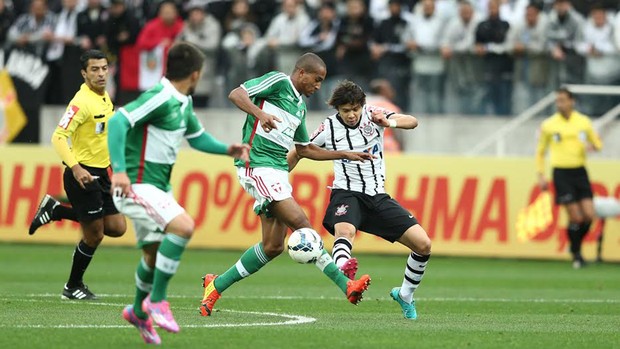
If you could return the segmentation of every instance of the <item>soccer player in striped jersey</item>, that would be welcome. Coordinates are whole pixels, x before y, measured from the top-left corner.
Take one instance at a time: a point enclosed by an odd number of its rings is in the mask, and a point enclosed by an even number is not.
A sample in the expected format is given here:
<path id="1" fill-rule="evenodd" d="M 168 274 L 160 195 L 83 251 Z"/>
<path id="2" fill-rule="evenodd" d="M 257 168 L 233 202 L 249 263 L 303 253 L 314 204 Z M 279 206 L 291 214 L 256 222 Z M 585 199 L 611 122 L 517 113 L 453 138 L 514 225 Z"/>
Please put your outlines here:
<path id="1" fill-rule="evenodd" d="M 73 208 L 64 206 L 47 194 L 39 206 L 29 232 L 32 236 L 38 227 L 52 220 L 65 218 L 79 221 L 82 229 L 82 237 L 74 250 L 71 271 L 62 293 L 62 299 L 81 300 L 92 300 L 98 297 L 83 283 L 83 276 L 104 236 L 121 237 L 126 231 L 125 218 L 116 210 L 110 192 L 110 161 L 107 149 L 107 124 L 114 112 L 113 105 L 105 89 L 108 75 L 108 59 L 102 51 L 90 50 L 83 53 L 80 58 L 82 75 L 84 82 L 69 104 L 51 138 L 52 145 L 66 167 L 63 176 L 63 187 Z"/>
<path id="2" fill-rule="evenodd" d="M 336 109 L 337 113 L 327 118 L 310 137 L 314 145 L 334 151 L 353 151 L 366 152 L 376 156 L 373 160 L 365 162 L 342 160 L 334 160 L 334 169 L 335 175 L 330 200 L 323 222 L 324 227 L 336 238 L 332 252 L 336 265 L 344 269 L 350 278 L 354 278 L 357 270 L 357 260 L 350 256 L 355 236 L 359 229 L 392 242 L 397 241 L 412 250 L 408 257 L 402 285 L 391 290 L 390 295 L 401 307 L 404 317 L 408 319 L 416 319 L 417 315 L 413 295 L 419 285 L 424 274 L 431 251 L 431 240 L 413 215 L 405 209 L 385 192 L 384 128 L 414 129 L 418 124 L 417 119 L 410 115 L 400 114 L 381 108 L 367 105 L 364 91 L 352 81 L 343 81 L 335 89 L 329 101 L 330 105 Z M 288 154 L 289 164 L 291 170 L 304 155 L 294 150 Z"/>
<path id="3" fill-rule="evenodd" d="M 369 153 L 342 151 L 327 151 L 310 145 L 305 123 L 307 108 L 302 95 L 309 96 L 318 90 L 326 75 L 325 63 L 316 54 L 306 53 L 297 60 L 291 76 L 275 71 L 245 82 L 229 94 L 229 99 L 240 109 L 247 113 L 243 133 L 243 142 L 251 145 L 249 162 L 236 160 L 238 179 L 245 190 L 255 199 L 254 210 L 260 217 L 262 230 L 262 241 L 249 248 L 234 265 L 221 275 L 207 274 L 204 278 L 204 293 L 200 308 L 201 316 L 211 316 L 214 305 L 224 291 L 233 284 L 254 273 L 283 252 L 287 229 L 311 228 L 308 218 L 292 196 L 292 188 L 288 179 L 287 152 L 295 145 L 296 151 L 306 157 L 317 160 L 328 160 L 343 159 L 359 162 L 373 158 Z M 315 265 L 339 287 L 351 303 L 357 304 L 370 283 L 370 277 L 366 274 L 358 280 L 349 280 L 333 262 L 325 249 Z"/>
<path id="4" fill-rule="evenodd" d="M 119 211 L 132 219 L 139 246 L 144 253 L 135 273 L 136 293 L 133 305 L 126 306 L 122 316 L 137 328 L 145 342 L 158 344 L 162 341 L 153 327 L 153 321 L 164 330 L 175 333 L 180 329 L 172 314 L 166 294 L 169 281 L 177 271 L 181 256 L 194 231 L 194 221 L 176 201 L 171 194 L 170 176 L 183 138 L 187 139 L 191 147 L 202 152 L 227 155 L 247 161 L 249 146 L 240 144 L 226 145 L 207 134 L 194 113 L 191 94 L 200 79 L 205 57 L 197 47 L 189 43 L 179 42 L 169 50 L 165 75 L 156 86 L 141 94 L 139 98 L 119 109 L 110 121 L 109 134 L 109 149 L 113 167 L 112 186 L 114 193 L 114 202 Z"/>

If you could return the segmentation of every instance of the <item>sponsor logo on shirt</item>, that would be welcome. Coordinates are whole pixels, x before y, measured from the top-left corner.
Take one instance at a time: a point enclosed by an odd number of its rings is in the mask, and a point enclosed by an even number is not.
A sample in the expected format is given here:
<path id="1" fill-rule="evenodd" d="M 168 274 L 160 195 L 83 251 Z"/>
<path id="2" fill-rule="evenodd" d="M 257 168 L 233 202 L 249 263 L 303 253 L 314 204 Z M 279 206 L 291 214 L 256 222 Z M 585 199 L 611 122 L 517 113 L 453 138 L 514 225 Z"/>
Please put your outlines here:
<path id="1" fill-rule="evenodd" d="M 60 127 L 64 129 L 67 129 L 70 123 L 73 118 L 77 113 L 79 111 L 79 107 L 78 107 L 74 105 L 70 105 L 61 119 L 58 125 Z"/>

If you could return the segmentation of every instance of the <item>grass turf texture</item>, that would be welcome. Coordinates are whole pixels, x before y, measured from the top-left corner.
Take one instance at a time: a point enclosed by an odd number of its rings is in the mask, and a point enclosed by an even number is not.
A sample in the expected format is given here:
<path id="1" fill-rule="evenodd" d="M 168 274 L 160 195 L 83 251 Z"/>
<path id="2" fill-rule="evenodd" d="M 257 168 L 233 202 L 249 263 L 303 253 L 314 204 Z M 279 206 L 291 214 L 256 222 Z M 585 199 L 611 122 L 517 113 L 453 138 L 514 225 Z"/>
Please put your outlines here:
<path id="1" fill-rule="evenodd" d="M 296 264 L 286 255 L 281 256 L 258 273 L 227 290 L 215 307 L 220 310 L 210 318 L 199 317 L 197 309 L 202 293 L 200 277 L 207 272 L 222 272 L 237 260 L 240 252 L 187 250 L 169 289 L 169 296 L 174 314 L 182 329 L 177 335 L 158 330 L 165 348 L 207 347 L 212 348 L 461 348 L 618 348 L 620 341 L 620 274 L 618 264 L 591 265 L 581 270 L 573 270 L 568 262 L 526 261 L 432 257 L 424 281 L 416 294 L 419 319 L 413 322 L 403 319 L 400 308 L 387 294 L 392 287 L 400 285 L 406 256 L 358 255 L 361 273 L 370 273 L 373 282 L 359 307 L 349 304 L 339 290 L 313 266 Z M 134 291 L 134 270 L 140 254 L 136 249 L 105 246 L 99 249 L 84 280 L 101 299 L 93 302 L 61 301 L 60 294 L 69 271 L 72 246 L 0 244 L 0 348 L 115 348 L 144 346 L 137 331 L 120 318 L 123 306 L 132 302 Z"/>

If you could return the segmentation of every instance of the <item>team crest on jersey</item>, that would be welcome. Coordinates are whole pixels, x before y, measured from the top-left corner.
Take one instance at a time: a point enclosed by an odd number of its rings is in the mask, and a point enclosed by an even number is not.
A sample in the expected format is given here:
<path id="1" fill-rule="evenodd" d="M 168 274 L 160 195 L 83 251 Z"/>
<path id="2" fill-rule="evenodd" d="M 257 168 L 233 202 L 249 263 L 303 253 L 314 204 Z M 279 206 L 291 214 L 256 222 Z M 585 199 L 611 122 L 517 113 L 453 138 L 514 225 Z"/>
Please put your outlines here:
<path id="1" fill-rule="evenodd" d="M 322 132 L 325 130 L 325 125 L 322 123 L 321 123 L 318 128 L 314 131 L 310 137 L 310 139 L 314 139 L 316 137 Z"/>
<path id="2" fill-rule="evenodd" d="M 347 214 L 348 210 L 347 211 L 348 205 L 344 204 L 341 205 L 336 208 L 335 216 L 342 216 L 346 214 Z"/>
<path id="3" fill-rule="evenodd" d="M 359 128 L 364 136 L 369 137 L 373 135 L 374 129 L 371 122 L 369 121 L 367 121 L 362 124 L 361 124 Z"/>

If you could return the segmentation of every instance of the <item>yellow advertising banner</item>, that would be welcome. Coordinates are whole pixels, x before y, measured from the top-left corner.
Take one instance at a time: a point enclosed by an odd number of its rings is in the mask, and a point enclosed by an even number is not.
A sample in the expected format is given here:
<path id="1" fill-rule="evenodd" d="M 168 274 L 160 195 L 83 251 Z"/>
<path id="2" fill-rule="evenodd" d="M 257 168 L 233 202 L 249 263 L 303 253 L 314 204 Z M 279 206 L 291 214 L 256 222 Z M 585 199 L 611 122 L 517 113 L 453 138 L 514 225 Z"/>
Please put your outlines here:
<path id="1" fill-rule="evenodd" d="M 0 130 L 0 143 L 11 142 L 21 131 L 27 123 L 27 118 L 21 106 L 18 101 L 17 96 L 11 77 L 7 71 L 0 69 L 0 117 L 4 116 L 4 130 Z"/>
<path id="2" fill-rule="evenodd" d="M 553 219 L 544 231 L 529 233 L 527 239 L 518 236 L 516 223 L 520 212 L 538 197 L 534 161 L 526 158 L 486 158 L 395 155 L 387 157 L 387 191 L 406 208 L 414 213 L 433 240 L 433 254 L 442 255 L 560 259 L 567 259 L 566 214 L 553 205 Z M 243 249 L 260 240 L 259 218 L 252 211 L 253 201 L 238 184 L 231 159 L 224 157 L 207 155 L 189 150 L 181 150 L 172 180 L 175 197 L 195 220 L 197 229 L 190 246 L 212 248 Z M 71 222 L 55 222 L 43 227 L 32 237 L 27 234 L 28 227 L 40 199 L 46 193 L 62 198 L 62 165 L 51 148 L 20 146 L 1 147 L 0 178 L 0 242 L 34 242 L 73 243 L 79 239 L 79 226 Z M 333 240 L 320 226 L 329 198 L 329 188 L 332 176 L 332 163 L 303 160 L 290 176 L 295 198 L 307 213 L 313 226 L 322 234 L 329 248 Z M 595 195 L 620 197 L 620 161 L 592 161 L 588 167 Z M 620 261 L 620 218 L 610 218 L 606 221 L 603 245 L 603 260 Z M 372 235 L 362 234 L 355 240 L 355 252 L 401 253 L 406 251 L 405 247 L 388 243 Z M 594 258 L 601 224 L 596 220 L 584 244 L 584 256 L 589 259 Z M 133 245 L 135 241 L 132 228 L 119 239 L 105 238 L 104 244 Z"/>

